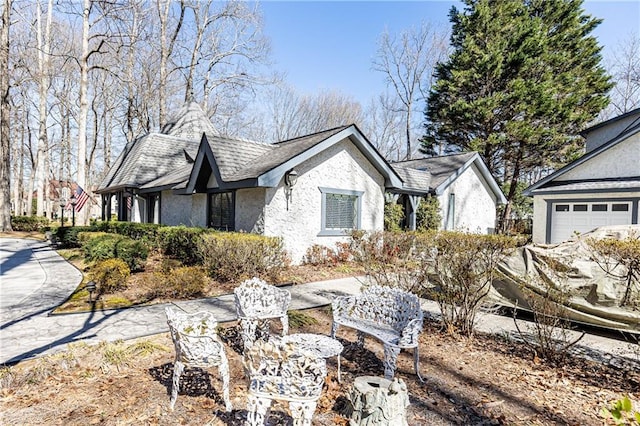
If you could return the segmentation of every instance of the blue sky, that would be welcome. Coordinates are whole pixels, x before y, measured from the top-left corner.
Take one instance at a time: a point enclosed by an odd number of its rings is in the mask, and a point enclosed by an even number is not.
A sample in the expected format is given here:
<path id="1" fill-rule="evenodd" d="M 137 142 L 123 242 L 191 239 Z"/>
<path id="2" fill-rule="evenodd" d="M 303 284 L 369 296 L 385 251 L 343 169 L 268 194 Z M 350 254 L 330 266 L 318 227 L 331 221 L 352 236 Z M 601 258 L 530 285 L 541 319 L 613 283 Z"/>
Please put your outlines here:
<path id="1" fill-rule="evenodd" d="M 383 92 L 385 87 L 383 74 L 371 69 L 372 59 L 376 56 L 377 40 L 386 28 L 391 33 L 398 33 L 412 26 L 417 27 L 422 20 L 449 29 L 448 13 L 454 1 L 414 1 L 400 2 L 378 1 L 278 1 L 268 0 L 261 3 L 265 24 L 265 33 L 271 39 L 272 51 L 276 69 L 286 73 L 286 80 L 301 93 L 313 93 L 325 89 L 330 90 L 334 89 L 359 101 L 365 107 L 370 99 Z M 621 41 L 633 33 L 640 34 L 640 0 L 594 0 L 583 3 L 586 13 L 605 20 L 594 32 L 604 47 L 605 57 Z"/>

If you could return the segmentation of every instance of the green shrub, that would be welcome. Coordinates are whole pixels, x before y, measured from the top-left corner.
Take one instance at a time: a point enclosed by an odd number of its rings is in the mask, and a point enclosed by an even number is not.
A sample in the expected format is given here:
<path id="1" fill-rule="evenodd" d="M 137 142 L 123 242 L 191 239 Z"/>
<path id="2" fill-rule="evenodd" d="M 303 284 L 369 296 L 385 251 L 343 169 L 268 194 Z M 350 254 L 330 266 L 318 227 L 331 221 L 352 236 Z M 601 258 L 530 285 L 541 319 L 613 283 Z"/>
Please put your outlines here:
<path id="1" fill-rule="evenodd" d="M 131 271 L 141 270 L 149 254 L 149 250 L 145 243 L 141 241 L 137 241 L 129 238 L 124 237 L 115 243 L 115 255 L 116 257 L 125 261 L 129 267 Z"/>
<path id="2" fill-rule="evenodd" d="M 416 226 L 418 231 L 438 230 L 440 227 L 442 219 L 440 212 L 439 200 L 435 197 L 426 197 L 421 200 L 416 213 Z"/>
<path id="3" fill-rule="evenodd" d="M 101 222 L 97 222 L 93 227 L 93 231 L 100 231 L 109 233 L 113 233 L 126 236 L 135 240 L 140 240 L 146 243 L 148 247 L 156 248 L 157 232 L 162 226 L 157 224 L 111 221 L 103 221 Z"/>
<path id="4" fill-rule="evenodd" d="M 384 208 L 384 228 L 386 231 L 397 232 L 401 231 L 402 227 L 401 225 L 404 218 L 404 213 L 403 206 L 394 202 L 390 203 L 385 203 Z"/>
<path id="5" fill-rule="evenodd" d="M 230 282 L 267 274 L 273 277 L 279 273 L 284 264 L 285 255 L 280 238 L 260 236 L 255 234 L 235 233 L 204 233 L 198 245 L 203 257 L 203 263 L 208 275 L 221 282 Z"/>
<path id="6" fill-rule="evenodd" d="M 36 216 L 11 216 L 11 224 L 13 231 L 22 231 L 26 232 L 39 231 L 43 231 L 48 230 L 50 225 L 50 221 L 46 217 Z"/>
<path id="7" fill-rule="evenodd" d="M 89 277 L 98 284 L 99 293 L 109 293 L 126 288 L 127 279 L 130 274 L 129 266 L 121 259 L 110 259 L 98 263 L 92 268 Z"/>
<path id="8" fill-rule="evenodd" d="M 82 247 L 78 239 L 78 234 L 82 232 L 86 232 L 93 231 L 92 227 L 86 226 L 77 226 L 75 227 L 61 227 L 57 228 L 52 236 L 52 241 L 56 244 L 58 248 L 77 248 Z"/>
<path id="9" fill-rule="evenodd" d="M 77 237 L 79 244 L 83 246 L 83 247 L 90 241 L 96 238 L 98 238 L 108 234 L 104 232 L 84 231 L 80 231 L 82 232 L 78 232 Z"/>
<path id="10" fill-rule="evenodd" d="M 87 240 L 85 244 L 82 247 L 84 252 L 85 260 L 89 262 L 96 262 L 118 257 L 116 255 L 116 244 L 125 237 L 120 235 L 105 233 L 94 238 Z"/>
<path id="11" fill-rule="evenodd" d="M 178 260 L 187 265 L 202 264 L 202 256 L 199 250 L 199 243 L 201 236 L 206 229 L 193 227 L 179 226 L 173 227 L 163 227 L 158 229 L 157 234 L 158 246 L 165 255 Z"/>
<path id="12" fill-rule="evenodd" d="M 141 269 L 145 260 L 147 259 L 149 251 L 148 247 L 141 241 L 137 241 L 122 235 L 103 233 L 87 240 L 83 247 L 86 262 L 95 262 L 115 258 L 123 259 L 131 271 L 135 271 Z"/>

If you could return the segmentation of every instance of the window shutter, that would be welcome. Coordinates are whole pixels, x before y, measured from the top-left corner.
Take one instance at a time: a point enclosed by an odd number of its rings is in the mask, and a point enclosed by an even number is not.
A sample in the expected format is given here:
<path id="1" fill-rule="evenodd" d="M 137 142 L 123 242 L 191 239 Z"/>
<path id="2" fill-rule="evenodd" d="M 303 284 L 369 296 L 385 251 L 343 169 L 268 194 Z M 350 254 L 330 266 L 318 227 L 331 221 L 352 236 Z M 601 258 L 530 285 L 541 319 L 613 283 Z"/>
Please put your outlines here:
<path id="1" fill-rule="evenodd" d="M 352 195 L 332 194 L 326 194 L 326 229 L 352 229 L 356 227 L 355 221 L 356 217 L 356 207 L 357 197 Z"/>

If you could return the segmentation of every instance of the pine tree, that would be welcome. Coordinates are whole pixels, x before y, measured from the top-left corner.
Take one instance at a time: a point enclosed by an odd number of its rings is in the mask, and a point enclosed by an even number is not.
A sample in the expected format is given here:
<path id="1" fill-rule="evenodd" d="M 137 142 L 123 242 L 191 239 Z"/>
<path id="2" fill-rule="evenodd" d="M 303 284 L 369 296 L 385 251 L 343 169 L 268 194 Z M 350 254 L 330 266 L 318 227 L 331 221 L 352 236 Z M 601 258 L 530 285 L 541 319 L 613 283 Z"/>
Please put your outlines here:
<path id="1" fill-rule="evenodd" d="M 516 196 L 519 181 L 528 173 L 542 167 L 556 167 L 573 159 L 580 151 L 579 140 L 575 135 L 608 104 L 607 93 L 612 86 L 601 63 L 601 47 L 590 33 L 602 21 L 583 15 L 582 0 L 465 0 L 465 9 L 461 12 L 454 7 L 450 12 L 452 53 L 446 62 L 437 65 L 436 82 L 431 90 L 425 115 L 426 135 L 421 139 L 423 153 L 433 154 L 439 146 L 448 151 L 479 151 L 494 176 L 509 190 L 506 195 L 509 202 L 502 214 L 502 220 L 510 215 L 510 203 Z"/>

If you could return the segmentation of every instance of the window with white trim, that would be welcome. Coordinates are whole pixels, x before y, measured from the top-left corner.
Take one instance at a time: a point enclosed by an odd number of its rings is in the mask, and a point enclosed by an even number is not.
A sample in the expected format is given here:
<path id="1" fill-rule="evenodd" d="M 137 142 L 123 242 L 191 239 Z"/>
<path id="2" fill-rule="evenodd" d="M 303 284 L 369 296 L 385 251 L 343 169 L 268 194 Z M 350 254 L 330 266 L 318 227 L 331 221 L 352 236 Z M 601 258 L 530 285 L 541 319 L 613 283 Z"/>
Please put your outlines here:
<path id="1" fill-rule="evenodd" d="M 363 191 L 346 190 L 327 188 L 320 188 L 322 199 L 322 222 L 320 235 L 344 235 L 346 231 L 360 229 L 361 219 L 361 203 Z"/>

